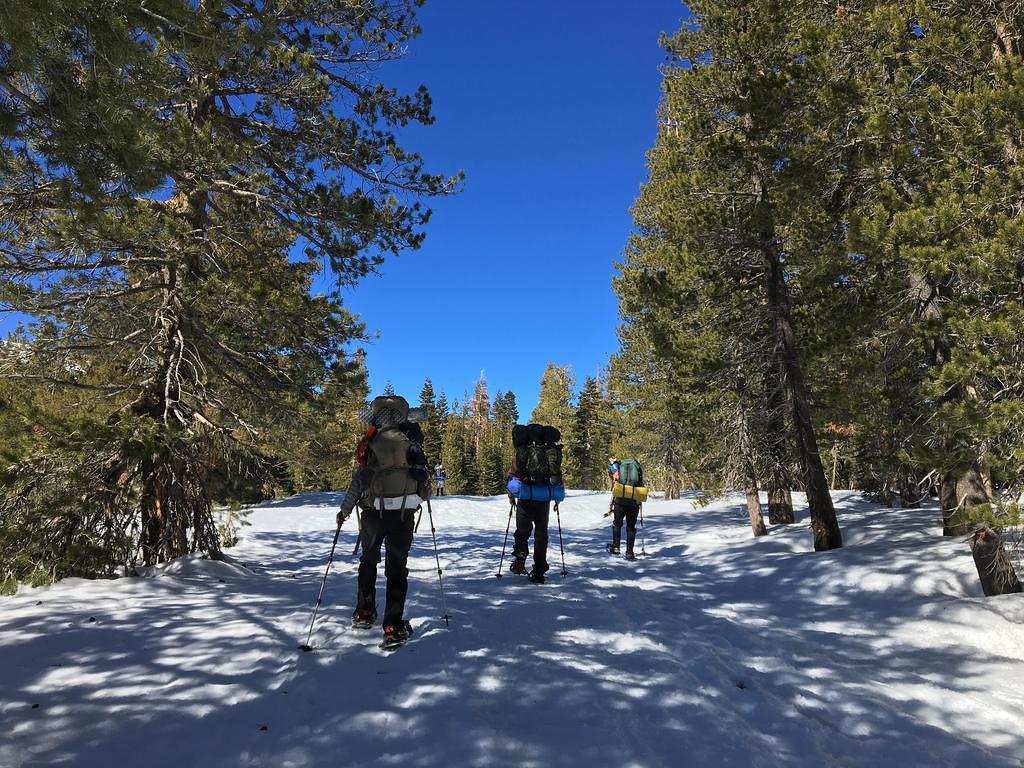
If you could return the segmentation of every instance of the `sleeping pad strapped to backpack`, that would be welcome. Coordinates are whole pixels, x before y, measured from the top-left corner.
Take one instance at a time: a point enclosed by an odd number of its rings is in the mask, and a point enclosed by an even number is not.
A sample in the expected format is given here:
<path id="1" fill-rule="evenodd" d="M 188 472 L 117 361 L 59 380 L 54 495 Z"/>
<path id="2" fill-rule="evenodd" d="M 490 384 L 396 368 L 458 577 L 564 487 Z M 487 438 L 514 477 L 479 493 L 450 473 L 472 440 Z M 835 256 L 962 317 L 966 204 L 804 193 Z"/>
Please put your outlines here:
<path id="1" fill-rule="evenodd" d="M 613 496 L 641 503 L 647 501 L 648 490 L 643 484 L 643 472 L 637 460 L 633 459 L 626 459 L 619 463 L 618 477 L 613 486 L 612 492 Z"/>

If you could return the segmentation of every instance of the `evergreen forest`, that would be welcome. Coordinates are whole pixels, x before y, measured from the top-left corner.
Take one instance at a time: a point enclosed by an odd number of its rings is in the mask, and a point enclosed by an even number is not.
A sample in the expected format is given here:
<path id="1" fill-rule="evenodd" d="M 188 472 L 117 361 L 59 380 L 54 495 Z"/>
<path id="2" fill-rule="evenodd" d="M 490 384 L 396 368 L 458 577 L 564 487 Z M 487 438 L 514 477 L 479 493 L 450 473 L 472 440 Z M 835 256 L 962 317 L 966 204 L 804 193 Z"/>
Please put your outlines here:
<path id="1" fill-rule="evenodd" d="M 428 463 L 445 465 L 449 495 L 502 495 L 513 456 L 511 426 L 534 421 L 559 427 L 567 487 L 607 491 L 609 457 L 637 457 L 652 488 L 670 499 L 692 490 L 708 500 L 734 489 L 745 493 L 753 534 L 797 520 L 792 493 L 805 492 L 815 550 L 844 544 L 830 489 L 855 489 L 896 508 L 937 501 L 945 534 L 985 542 L 995 563 L 1018 543 L 1024 466 L 1024 2 L 1011 0 L 690 0 L 682 27 L 663 37 L 662 96 L 647 166 L 619 263 L 603 265 L 618 302 L 617 349 L 599 370 L 580 378 L 558 349 L 537 351 L 545 365 L 535 409 L 523 414 L 509 386 L 481 378 L 460 394 L 434 389 L 439 371 L 423 370 L 420 392 L 398 392 L 427 412 L 422 425 Z M 465 180 L 458 169 L 439 168 L 402 141 L 407 126 L 436 130 L 428 88 L 404 92 L 388 83 L 388 66 L 418 37 L 418 0 L 153 0 L 6 0 L 0 7 L 0 312 L 19 321 L 0 346 L 0 588 L 69 576 L 107 576 L 201 551 L 216 558 L 244 526 L 243 504 L 297 493 L 346 489 L 370 391 L 365 346 L 372 334 L 343 293 L 391 258 L 411 259 L 429 233 L 432 201 L 456 205 Z M 313 289 L 325 271 L 334 277 L 330 291 Z"/>

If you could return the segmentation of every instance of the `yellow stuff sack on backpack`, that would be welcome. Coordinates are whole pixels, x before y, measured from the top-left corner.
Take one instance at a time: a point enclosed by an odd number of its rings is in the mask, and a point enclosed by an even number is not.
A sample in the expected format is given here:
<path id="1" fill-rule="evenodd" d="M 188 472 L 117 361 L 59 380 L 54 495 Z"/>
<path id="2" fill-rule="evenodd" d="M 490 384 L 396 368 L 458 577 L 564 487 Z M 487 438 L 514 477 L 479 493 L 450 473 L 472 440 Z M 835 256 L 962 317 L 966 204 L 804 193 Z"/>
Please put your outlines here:
<path id="1" fill-rule="evenodd" d="M 648 488 L 641 486 L 634 486 L 624 485 L 619 482 L 615 482 L 612 491 L 614 497 L 632 500 L 641 503 L 646 502 L 648 495 Z"/>

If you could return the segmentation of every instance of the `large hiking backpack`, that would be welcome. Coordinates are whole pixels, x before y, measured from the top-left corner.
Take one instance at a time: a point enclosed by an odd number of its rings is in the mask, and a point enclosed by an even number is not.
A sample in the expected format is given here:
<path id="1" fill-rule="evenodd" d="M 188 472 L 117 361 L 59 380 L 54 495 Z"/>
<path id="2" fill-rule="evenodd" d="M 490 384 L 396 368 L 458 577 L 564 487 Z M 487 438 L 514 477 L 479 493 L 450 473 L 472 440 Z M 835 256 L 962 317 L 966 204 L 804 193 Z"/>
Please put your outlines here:
<path id="1" fill-rule="evenodd" d="M 516 474 L 524 483 L 557 486 L 562 485 L 562 446 L 559 442 L 561 435 L 557 428 L 533 423 L 526 425 L 514 425 L 512 434 L 515 451 Z"/>
<path id="2" fill-rule="evenodd" d="M 642 471 L 637 460 L 633 459 L 625 459 L 620 462 L 618 470 L 619 474 L 618 480 L 624 485 L 629 486 L 636 486 L 643 485 L 642 475 Z"/>
<path id="3" fill-rule="evenodd" d="M 643 471 L 636 459 L 626 459 L 619 462 L 618 479 L 613 483 L 612 496 L 631 502 L 642 503 L 646 501 L 648 496 L 648 490 L 643 484 Z"/>
<path id="4" fill-rule="evenodd" d="M 422 431 L 418 424 L 406 422 L 380 429 L 371 427 L 360 448 L 359 457 L 363 492 L 359 503 L 364 509 L 387 510 L 414 509 L 430 496 L 427 463 L 422 447 Z"/>
<path id="5" fill-rule="evenodd" d="M 560 501 L 564 499 L 564 491 L 562 473 L 562 446 L 559 442 L 561 435 L 558 428 L 532 423 L 526 426 L 514 425 L 512 435 L 515 452 L 515 476 L 508 486 L 510 492 L 521 500 L 548 501 Z"/>

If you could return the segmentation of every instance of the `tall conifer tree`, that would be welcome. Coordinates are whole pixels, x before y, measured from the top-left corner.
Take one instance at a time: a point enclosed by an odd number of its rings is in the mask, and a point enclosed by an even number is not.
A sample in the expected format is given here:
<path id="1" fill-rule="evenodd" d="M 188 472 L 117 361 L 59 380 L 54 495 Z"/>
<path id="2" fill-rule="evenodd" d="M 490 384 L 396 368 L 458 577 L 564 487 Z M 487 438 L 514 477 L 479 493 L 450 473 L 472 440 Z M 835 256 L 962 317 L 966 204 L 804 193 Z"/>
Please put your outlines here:
<path id="1" fill-rule="evenodd" d="M 432 467 L 441 461 L 443 438 L 443 431 L 442 418 L 438 408 L 431 379 L 427 377 L 419 395 L 419 404 L 426 412 L 426 417 L 421 426 L 424 434 L 423 448 L 428 462 L 428 466 Z"/>
<path id="2" fill-rule="evenodd" d="M 841 547 L 841 536 L 819 454 L 793 300 L 794 289 L 826 278 L 834 267 L 832 239 L 835 226 L 823 140 L 830 116 L 824 112 L 807 121 L 817 76 L 815 50 L 805 47 L 823 17 L 805 5 L 782 6 L 772 0 L 696 2 L 689 4 L 694 18 L 668 43 L 675 65 L 666 70 L 662 128 L 650 159 L 651 176 L 634 211 L 639 235 L 632 241 L 619 289 L 661 353 L 691 360 L 687 367 L 716 404 L 712 412 L 723 426 L 735 422 L 736 392 L 759 398 L 759 413 L 785 409 L 808 496 L 815 549 Z M 787 423 L 780 419 L 756 425 L 743 422 L 758 437 Z M 781 398 L 770 397 L 773 386 L 752 392 L 761 382 L 778 383 Z M 649 309 L 637 305 L 645 293 Z M 693 334 L 702 341 L 693 350 Z"/>
<path id="3" fill-rule="evenodd" d="M 572 402 L 575 383 L 574 375 L 568 366 L 559 366 L 549 362 L 542 378 L 537 405 L 531 415 L 531 421 L 553 426 L 560 430 L 565 448 L 563 452 L 563 474 L 566 484 L 573 487 L 580 482 L 579 466 L 574 451 L 575 408 Z"/>
<path id="4" fill-rule="evenodd" d="M 0 303 L 33 318 L 23 341 L 32 353 L 0 358 L 0 375 L 75 389 L 89 397 L 93 428 L 54 442 L 22 471 L 0 500 L 5 515 L 15 517 L 35 508 L 53 509 L 74 519 L 94 519 L 99 508 L 112 531 L 138 529 L 143 562 L 153 563 L 196 549 L 218 550 L 206 485 L 207 470 L 229 449 L 255 450 L 267 425 L 301 415 L 292 405 L 313 398 L 331 377 L 330 367 L 362 329 L 341 306 L 339 295 L 310 296 L 313 278 L 327 266 L 347 285 L 374 269 L 384 255 L 420 245 L 427 214 L 416 198 L 448 192 L 452 181 L 426 172 L 419 157 L 401 148 L 393 130 L 410 123 L 432 122 L 426 90 L 406 96 L 377 82 L 382 64 L 398 56 L 416 33 L 413 0 L 373 0 L 355 5 L 322 0 L 235 0 L 230 3 L 161 2 L 159 12 L 121 0 L 41 12 L 38 3 L 9 0 L 0 13 Z M 95 541 L 95 532 L 79 530 L 74 536 Z M 65 496 L 69 483 L 80 492 Z"/>

